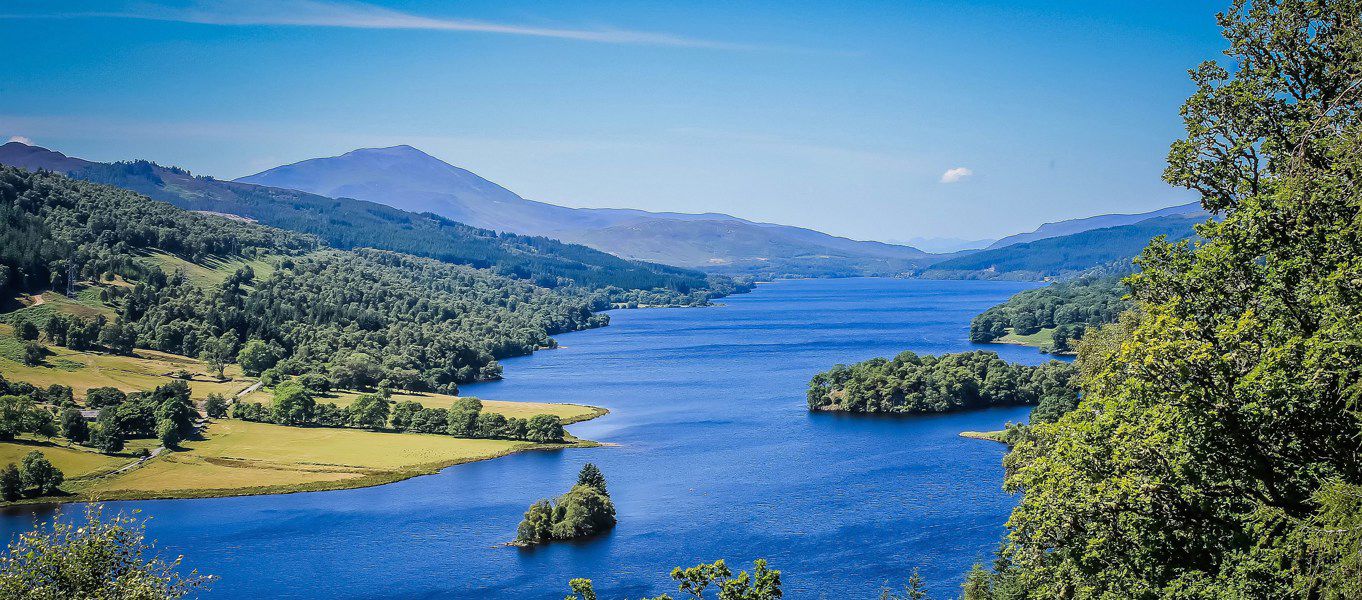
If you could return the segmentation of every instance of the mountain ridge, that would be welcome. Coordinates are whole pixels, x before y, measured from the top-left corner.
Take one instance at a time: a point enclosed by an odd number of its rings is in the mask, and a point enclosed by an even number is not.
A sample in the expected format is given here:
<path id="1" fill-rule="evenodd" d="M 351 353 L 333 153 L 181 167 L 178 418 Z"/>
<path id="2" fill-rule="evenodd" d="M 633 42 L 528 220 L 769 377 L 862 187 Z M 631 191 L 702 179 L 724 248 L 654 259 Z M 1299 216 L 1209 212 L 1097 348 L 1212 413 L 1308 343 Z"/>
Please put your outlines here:
<path id="1" fill-rule="evenodd" d="M 1055 237 L 1071 235 L 1088 231 L 1134 224 L 1156 218 L 1179 215 L 1197 215 L 1205 212 L 1198 201 L 1141 213 L 1116 213 L 1091 216 L 1044 223 L 1033 231 L 1010 235 L 1000 239 L 984 248 L 985 251 L 998 249 L 1018 244 L 1032 242 Z"/>
<path id="2" fill-rule="evenodd" d="M 657 213 L 634 209 L 604 208 L 570 208 L 521 197 L 501 186 L 409 146 L 356 149 L 337 156 L 309 159 L 256 173 L 236 180 L 326 195 L 344 195 L 410 210 L 423 210 L 474 226 L 531 235 L 543 235 L 586 245 L 627 258 L 653 261 L 685 267 L 773 275 L 807 275 L 811 271 L 852 275 L 890 275 L 906 273 L 935 259 L 927 253 L 912 247 L 835 236 L 807 228 L 753 221 L 720 213 Z M 641 230 L 653 231 L 651 236 L 636 235 Z M 395 168 L 399 161 L 406 166 L 398 173 Z M 687 237 L 674 234 L 680 229 L 688 232 Z"/>
<path id="3" fill-rule="evenodd" d="M 12 142 L 0 146 L 0 163 L 27 169 L 60 172 L 78 179 L 120 187 L 189 210 L 238 216 L 279 228 L 317 235 L 336 248 L 347 249 L 369 247 L 390 250 L 490 270 L 550 288 L 573 284 L 598 289 L 638 290 L 642 293 L 609 292 L 612 301 L 648 303 L 702 302 L 711 290 L 718 295 L 740 288 L 724 278 L 675 267 L 628 260 L 582 246 L 539 237 L 503 234 L 462 224 L 436 215 L 407 212 L 381 204 L 346 198 L 331 198 L 295 190 L 195 176 L 185 170 L 140 160 L 114 163 L 102 163 L 73 158 L 45 148 Z M 647 290 L 661 289 L 667 300 Z"/>

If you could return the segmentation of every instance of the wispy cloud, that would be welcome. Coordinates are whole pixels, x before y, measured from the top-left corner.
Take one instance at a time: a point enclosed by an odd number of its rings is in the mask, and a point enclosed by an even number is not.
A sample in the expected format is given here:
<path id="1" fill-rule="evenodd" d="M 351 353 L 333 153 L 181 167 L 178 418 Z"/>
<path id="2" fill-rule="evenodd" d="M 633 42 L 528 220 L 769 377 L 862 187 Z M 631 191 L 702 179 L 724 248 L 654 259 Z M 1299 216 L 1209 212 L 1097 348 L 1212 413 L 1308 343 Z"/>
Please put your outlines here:
<path id="1" fill-rule="evenodd" d="M 80 18 L 101 17 L 191 23 L 225 26 L 286 26 L 364 29 L 448 31 L 551 38 L 601 43 L 668 46 L 737 50 L 761 49 L 751 45 L 693 38 L 666 33 L 613 29 L 585 29 L 538 27 L 463 19 L 425 16 L 358 2 L 326 0 L 196 0 L 184 5 L 170 5 L 159 3 L 140 3 L 115 11 L 59 12 L 2 15 L 7 18 Z"/>
<path id="2" fill-rule="evenodd" d="M 31 146 L 35 144 L 28 137 L 17 135 L 9 137 L 8 142 L 16 142 Z"/>
<path id="3" fill-rule="evenodd" d="M 954 167 L 944 172 L 940 179 L 940 183 L 947 184 L 960 182 L 974 174 L 971 169 L 964 167 Z"/>

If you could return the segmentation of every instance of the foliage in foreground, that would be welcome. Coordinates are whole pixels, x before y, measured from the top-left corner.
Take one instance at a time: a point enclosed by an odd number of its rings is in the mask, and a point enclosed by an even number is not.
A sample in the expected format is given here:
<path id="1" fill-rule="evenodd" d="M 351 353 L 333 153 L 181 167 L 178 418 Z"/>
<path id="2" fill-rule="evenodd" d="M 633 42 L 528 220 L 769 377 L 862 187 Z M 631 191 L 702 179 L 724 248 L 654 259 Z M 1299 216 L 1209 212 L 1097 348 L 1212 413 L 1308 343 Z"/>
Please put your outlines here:
<path id="1" fill-rule="evenodd" d="M 54 518 L 51 524 L 20 534 L 0 560 L 0 600 L 64 600 L 76 598 L 104 598 L 124 600 L 156 600 L 180 598 L 195 590 L 204 588 L 213 578 L 192 571 L 186 576 L 179 574 L 180 557 L 168 562 L 155 555 L 153 544 L 146 541 L 143 523 L 132 517 L 122 515 L 105 519 L 99 506 L 89 506 L 86 511 L 85 522 L 76 525 Z"/>
<path id="2" fill-rule="evenodd" d="M 1201 192 L 1203 207 L 1224 214 L 1224 221 L 1203 224 L 1197 246 L 1154 240 L 1140 258 L 1142 271 L 1128 279 L 1137 308 L 1101 338 L 1080 347 L 1082 403 L 1055 423 L 1032 425 L 1005 460 L 1007 490 L 1021 493 L 987 596 L 993 598 L 1362 598 L 1362 591 L 1362 344 L 1362 3 L 1357 0 L 1241 0 L 1220 17 L 1234 65 L 1203 64 L 1191 73 L 1198 89 L 1182 108 L 1188 136 L 1172 146 L 1166 178 Z"/>
<path id="3" fill-rule="evenodd" d="M 713 563 L 697 565 L 689 568 L 674 568 L 670 576 L 678 585 L 679 591 L 700 600 L 712 586 L 718 600 L 777 600 L 783 597 L 781 586 L 781 571 L 769 569 L 764 559 L 756 559 L 752 573 L 743 570 L 736 577 L 721 558 Z M 570 581 L 569 586 L 573 593 L 567 596 L 564 600 L 597 600 L 591 579 L 578 578 Z M 664 594 L 643 600 L 673 600 L 669 594 Z"/>

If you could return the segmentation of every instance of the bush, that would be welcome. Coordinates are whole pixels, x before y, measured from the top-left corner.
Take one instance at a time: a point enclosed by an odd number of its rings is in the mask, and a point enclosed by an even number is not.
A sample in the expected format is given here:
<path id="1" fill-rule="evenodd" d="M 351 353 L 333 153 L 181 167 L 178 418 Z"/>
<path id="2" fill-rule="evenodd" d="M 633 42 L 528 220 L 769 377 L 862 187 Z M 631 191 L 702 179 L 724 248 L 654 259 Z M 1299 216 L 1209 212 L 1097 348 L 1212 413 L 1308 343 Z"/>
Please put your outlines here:
<path id="1" fill-rule="evenodd" d="M 18 338 L 24 341 L 30 341 L 37 340 L 39 336 L 39 331 L 36 325 L 31 321 L 23 321 L 18 327 Z"/>
<path id="2" fill-rule="evenodd" d="M 370 429 L 381 429 L 386 426 L 389 413 L 388 401 L 383 396 L 376 394 L 362 394 L 348 408 L 349 420 L 350 424 L 355 427 Z"/>
<path id="3" fill-rule="evenodd" d="M 116 387 L 99 387 L 87 389 L 86 400 L 86 406 L 93 409 L 103 408 L 109 406 L 116 406 L 122 403 L 127 399 L 127 395 Z"/>
<path id="4" fill-rule="evenodd" d="M 121 515 L 105 522 L 98 506 L 89 506 L 84 519 L 72 524 L 65 519 L 52 519 L 49 524 L 19 535 L 0 563 L 0 598 L 56 599 L 61 598 L 140 598 L 177 599 L 206 584 L 212 579 L 192 573 L 186 578 L 175 572 L 181 561 L 166 562 L 151 554 L 152 546 L 146 542 L 142 524 Z"/>
<path id="5" fill-rule="evenodd" d="M 157 430 L 158 438 L 161 444 L 165 447 L 171 449 L 177 448 L 182 438 L 179 429 L 173 421 L 167 419 L 163 419 L 158 423 Z"/>
<path id="6" fill-rule="evenodd" d="M 64 480 L 64 474 L 49 462 L 45 456 L 37 451 L 31 451 L 24 458 L 20 467 L 20 475 L 23 489 L 32 490 L 34 494 L 39 496 L 46 495 L 56 492 Z"/>
<path id="7" fill-rule="evenodd" d="M 282 383 L 275 388 L 271 411 L 274 422 L 286 425 L 298 425 L 307 423 L 311 421 L 315 407 L 315 401 L 310 390 L 297 380 L 293 380 Z"/>
<path id="8" fill-rule="evenodd" d="M 24 345 L 23 363 L 28 366 L 36 366 L 42 364 L 47 354 L 46 348 L 40 343 L 36 341 L 26 341 Z"/>
<path id="9" fill-rule="evenodd" d="M 15 463 L 10 463 L 0 471 L 0 498 L 6 501 L 13 501 L 18 499 L 21 495 L 23 486 L 21 473 Z"/>
<path id="10" fill-rule="evenodd" d="M 61 426 L 63 436 L 72 442 L 82 444 L 88 440 L 89 434 L 89 428 L 86 420 L 79 410 L 72 408 L 68 408 L 63 412 Z"/>
<path id="11" fill-rule="evenodd" d="M 204 403 L 204 410 L 208 417 L 213 418 L 221 418 L 227 416 L 228 407 L 228 403 L 225 397 L 217 393 L 209 394 Z"/>
<path id="12" fill-rule="evenodd" d="M 124 447 L 124 435 L 118 426 L 117 421 L 111 418 L 106 419 L 103 410 L 99 420 L 91 430 L 89 441 L 90 446 L 95 448 L 106 454 L 112 454 L 121 451 Z"/>
<path id="13" fill-rule="evenodd" d="M 540 414 L 530 418 L 527 424 L 526 439 L 538 443 L 561 442 L 564 436 L 564 430 L 560 418 L 554 415 Z"/>

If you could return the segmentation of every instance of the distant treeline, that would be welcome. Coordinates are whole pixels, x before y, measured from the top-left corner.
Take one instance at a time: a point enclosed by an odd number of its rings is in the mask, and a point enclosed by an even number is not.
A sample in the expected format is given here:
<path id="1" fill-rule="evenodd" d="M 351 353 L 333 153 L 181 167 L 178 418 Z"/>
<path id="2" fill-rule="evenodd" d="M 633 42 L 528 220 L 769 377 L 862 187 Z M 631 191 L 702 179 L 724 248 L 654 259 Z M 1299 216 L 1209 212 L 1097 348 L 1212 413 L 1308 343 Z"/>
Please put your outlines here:
<path id="1" fill-rule="evenodd" d="M 1004 303 L 990 308 L 972 320 L 970 328 L 970 341 L 978 343 L 991 342 L 1012 332 L 1021 335 L 1031 335 L 1043 329 L 1055 328 L 1050 349 L 1060 352 L 1072 351 L 1075 340 L 1080 339 L 1088 329 L 1115 322 L 1119 314 L 1129 308 L 1129 303 L 1124 299 L 1129 290 L 1118 277 L 1090 275 L 1071 281 L 1054 283 L 1045 287 L 1019 292 Z"/>
<path id="2" fill-rule="evenodd" d="M 870 413 L 937 413 L 994 406 L 1039 405 L 1043 409 L 1036 412 L 1063 414 L 1077 404 L 1076 369 L 1072 364 L 1056 361 L 1036 366 L 1015 365 L 1005 362 L 992 352 L 979 351 L 933 356 L 922 356 L 907 350 L 892 359 L 877 358 L 851 365 L 839 365 L 812 378 L 807 395 L 809 409 Z"/>
<path id="3" fill-rule="evenodd" d="M 231 407 L 231 417 L 243 420 L 295 426 L 347 427 L 420 433 L 444 434 L 464 438 L 525 440 L 540 443 L 555 443 L 563 441 L 565 433 L 561 419 L 555 415 L 539 414 L 526 419 L 481 411 L 483 406 L 480 400 L 472 397 L 459 399 L 451 409 L 427 408 L 414 401 L 391 402 L 386 390 L 361 395 L 348 406 L 339 407 L 333 403 L 317 403 L 314 391 L 297 381 L 289 381 L 276 387 L 270 406 L 241 401 Z"/>

